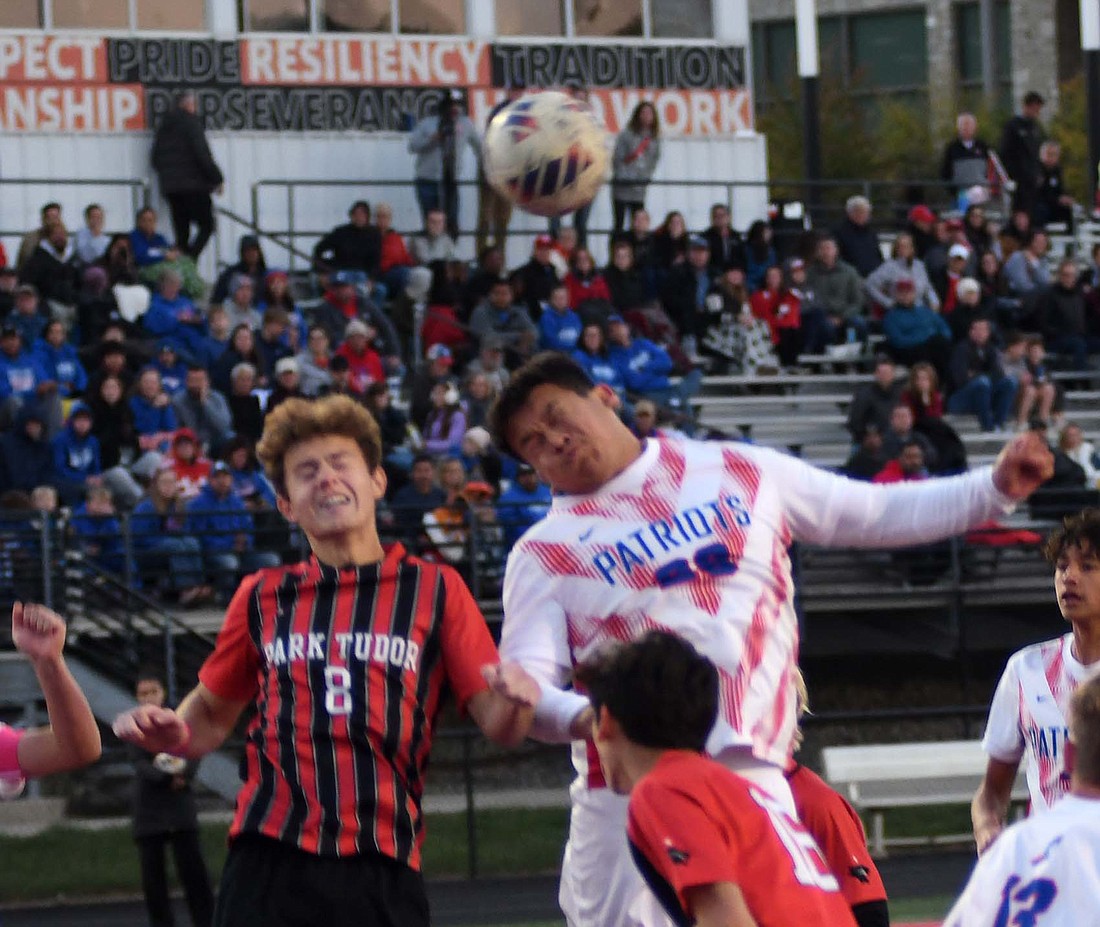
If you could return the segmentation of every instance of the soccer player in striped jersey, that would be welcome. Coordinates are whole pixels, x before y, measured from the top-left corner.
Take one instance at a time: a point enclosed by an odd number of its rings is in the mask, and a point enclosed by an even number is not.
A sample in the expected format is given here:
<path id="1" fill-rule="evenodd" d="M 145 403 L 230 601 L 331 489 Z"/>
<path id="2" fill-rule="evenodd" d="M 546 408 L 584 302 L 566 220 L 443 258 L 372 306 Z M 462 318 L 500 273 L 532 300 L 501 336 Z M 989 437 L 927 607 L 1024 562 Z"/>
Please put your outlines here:
<path id="1" fill-rule="evenodd" d="M 715 666 L 681 638 L 663 631 L 650 631 L 634 642 L 610 646 L 576 668 L 576 678 L 589 692 L 594 709 L 593 736 L 605 778 L 612 791 L 629 797 L 627 833 L 631 854 L 643 878 L 672 921 L 683 927 L 744 927 L 809 924 L 819 927 L 857 927 L 835 876 L 812 836 L 765 790 L 702 754 L 718 712 L 718 676 Z M 653 919 L 638 911 L 640 923 L 651 923 Z"/>
<path id="2" fill-rule="evenodd" d="M 20 794 L 27 779 L 78 768 L 92 763 L 99 758 L 101 750 L 99 729 L 86 698 L 68 670 L 63 655 L 66 630 L 65 620 L 42 604 L 15 602 L 12 609 L 12 638 L 16 649 L 28 659 L 34 670 L 46 702 L 50 726 L 21 731 L 0 723 L 0 797 L 10 798 Z"/>
<path id="3" fill-rule="evenodd" d="M 539 694 L 537 683 L 516 665 L 500 665 L 486 622 L 456 571 L 408 556 L 399 544 L 384 551 L 377 532 L 374 510 L 386 487 L 378 427 L 364 407 L 341 395 L 317 401 L 290 399 L 269 416 L 257 452 L 275 488 L 280 512 L 307 535 L 313 555 L 304 563 L 262 570 L 245 579 L 231 602 L 214 650 L 200 671 L 199 682 L 177 710 L 141 705 L 115 720 L 116 734 L 143 749 L 197 758 L 219 746 L 251 703 L 257 708 L 246 734 L 245 778 L 230 831 L 231 845 L 217 900 L 215 924 L 224 927 L 353 927 L 367 923 L 391 927 L 428 925 L 429 916 L 420 870 L 422 830 L 421 794 L 433 731 L 445 686 L 489 738 L 511 744 L 523 739 Z"/>
<path id="4" fill-rule="evenodd" d="M 1072 628 L 1063 636 L 1023 648 L 1010 658 L 993 697 L 982 746 L 989 757 L 986 773 L 972 803 L 972 820 L 979 854 L 985 851 L 1004 828 L 1012 790 L 1020 762 L 1027 757 L 1027 776 L 1033 814 L 1046 813 L 1067 791 L 1070 779 L 1065 759 L 1068 730 L 1066 721 L 1069 699 L 1079 684 L 1100 674 L 1100 509 L 1090 508 L 1068 518 L 1049 537 L 1043 551 L 1054 568 L 1055 593 L 1059 609 Z"/>
<path id="5" fill-rule="evenodd" d="M 624 838 L 626 801 L 605 788 L 590 740 L 591 712 L 583 693 L 563 690 L 574 666 L 607 640 L 631 640 L 652 629 L 667 629 L 686 638 L 719 667 L 720 711 L 707 750 L 723 764 L 767 789 L 793 813 L 791 794 L 784 776 L 794 726 L 797 629 L 788 547 L 794 540 L 823 545 L 879 548 L 924 543 L 959 533 L 1014 506 L 1052 473 L 1053 455 L 1034 434 L 1019 435 L 1004 448 L 996 464 L 957 477 L 885 486 L 850 481 L 768 448 L 744 444 L 637 438 L 619 419 L 616 393 L 593 383 L 568 356 L 541 354 L 514 373 L 490 415 L 498 445 L 530 464 L 556 493 L 550 512 L 515 544 L 505 572 L 502 655 L 523 665 L 539 680 L 543 691 L 535 717 L 533 736 L 552 742 L 574 741 L 575 780 L 569 839 L 563 863 L 560 900 L 570 925 L 612 927 L 630 924 L 629 908 L 643 887 L 631 863 Z"/>
<path id="6" fill-rule="evenodd" d="M 944 927 L 1000 927 L 1010 925 L 1034 925 L 1038 927 L 1100 927 L 1100 676 L 1080 684 L 1069 701 L 1070 785 L 1066 796 L 1047 812 L 1009 827 L 981 857 L 964 891 L 944 922 Z"/>

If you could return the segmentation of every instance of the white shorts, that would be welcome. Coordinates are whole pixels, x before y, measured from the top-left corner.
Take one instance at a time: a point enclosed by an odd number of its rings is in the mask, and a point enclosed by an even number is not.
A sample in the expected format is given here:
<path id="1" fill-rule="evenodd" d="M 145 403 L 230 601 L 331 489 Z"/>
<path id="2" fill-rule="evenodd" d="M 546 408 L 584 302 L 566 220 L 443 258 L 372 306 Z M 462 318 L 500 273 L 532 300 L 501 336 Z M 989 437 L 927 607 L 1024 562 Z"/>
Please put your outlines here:
<path id="1" fill-rule="evenodd" d="M 616 795 L 609 789 L 590 789 L 576 782 L 572 788 L 572 805 L 569 836 L 563 860 L 558 901 L 570 927 L 672 927 L 673 923 L 646 885 L 632 858 L 626 835 L 628 797 Z M 794 803 L 787 781 L 778 767 L 756 760 L 742 751 L 731 751 L 716 758 L 730 768 L 764 788 L 794 815 Z"/>

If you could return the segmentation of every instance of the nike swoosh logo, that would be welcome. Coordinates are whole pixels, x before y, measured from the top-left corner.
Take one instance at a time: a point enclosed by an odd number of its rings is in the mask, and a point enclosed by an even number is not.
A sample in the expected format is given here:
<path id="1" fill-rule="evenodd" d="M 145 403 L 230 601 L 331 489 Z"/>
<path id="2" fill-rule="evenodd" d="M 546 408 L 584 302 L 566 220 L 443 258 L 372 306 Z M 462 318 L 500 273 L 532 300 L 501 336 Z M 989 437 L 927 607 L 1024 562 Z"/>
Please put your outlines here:
<path id="1" fill-rule="evenodd" d="M 592 527 L 578 537 L 579 542 L 585 542 L 591 537 L 594 532 L 594 527 Z"/>

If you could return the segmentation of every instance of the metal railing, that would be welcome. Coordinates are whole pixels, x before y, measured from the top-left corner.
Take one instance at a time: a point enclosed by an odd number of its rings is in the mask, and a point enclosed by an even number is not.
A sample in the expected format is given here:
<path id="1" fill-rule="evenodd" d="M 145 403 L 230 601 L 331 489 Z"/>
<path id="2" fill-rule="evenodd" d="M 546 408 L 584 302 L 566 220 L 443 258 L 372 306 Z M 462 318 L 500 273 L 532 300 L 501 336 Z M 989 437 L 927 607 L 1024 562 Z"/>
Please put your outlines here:
<path id="1" fill-rule="evenodd" d="M 873 224 L 887 232 L 904 225 L 907 211 L 919 201 L 941 211 L 956 211 L 952 184 L 938 179 L 897 180 L 844 179 L 809 181 L 794 179 L 776 179 L 757 181 L 735 181 L 716 179 L 680 180 L 654 180 L 648 185 L 651 190 L 708 191 L 708 202 L 723 202 L 733 211 L 738 192 L 761 191 L 767 200 L 777 206 L 777 234 L 781 234 L 783 224 L 811 227 L 829 227 L 844 217 L 844 201 L 851 195 L 863 195 L 873 203 L 875 210 Z M 254 183 L 250 192 L 253 228 L 264 230 L 290 252 L 294 270 L 294 258 L 303 256 L 304 250 L 297 246 L 298 241 L 318 238 L 331 230 L 331 226 L 320 228 L 302 226 L 299 220 L 298 192 L 329 189 L 355 191 L 354 199 L 395 190 L 406 192 L 413 188 L 413 180 L 285 178 L 260 180 Z M 287 227 L 281 228 L 263 217 L 262 192 L 269 189 L 282 191 Z M 1003 216 L 1008 215 L 1008 194 L 1003 192 L 986 205 Z M 533 238 L 545 230 L 510 228 L 506 234 L 511 238 Z M 476 191 L 480 181 L 469 179 L 455 181 L 459 191 Z M 593 236 L 610 235 L 614 230 L 609 227 L 589 226 L 588 233 Z M 799 203 L 796 218 L 784 219 L 783 205 Z M 478 234 L 478 229 L 460 228 L 459 238 L 472 238 Z M 659 217 L 654 217 L 655 228 Z"/>
<path id="2" fill-rule="evenodd" d="M 150 180 L 137 178 L 123 179 L 116 178 L 100 179 L 15 178 L 0 178 L 0 196 L 3 192 L 3 188 L 42 188 L 42 195 L 49 199 L 57 199 L 56 190 L 83 189 L 93 189 L 98 191 L 116 189 L 130 190 L 130 206 L 126 228 L 132 227 L 132 220 L 138 209 L 151 203 Z M 8 229 L 0 228 L 0 237 L 8 237 L 23 236 L 28 230 L 28 225 L 17 229 Z"/>

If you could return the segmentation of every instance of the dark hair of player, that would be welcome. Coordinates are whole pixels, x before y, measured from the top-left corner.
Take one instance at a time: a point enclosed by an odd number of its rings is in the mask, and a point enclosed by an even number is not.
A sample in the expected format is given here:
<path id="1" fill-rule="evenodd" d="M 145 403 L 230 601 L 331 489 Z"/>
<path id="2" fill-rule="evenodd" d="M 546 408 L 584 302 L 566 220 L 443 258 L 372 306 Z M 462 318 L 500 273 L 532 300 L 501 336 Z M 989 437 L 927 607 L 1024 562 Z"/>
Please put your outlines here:
<path id="1" fill-rule="evenodd" d="M 635 642 L 612 647 L 577 666 L 573 677 L 586 691 L 597 714 L 606 708 L 617 721 L 628 739 L 637 745 L 659 749 L 684 749 L 702 752 L 717 715 L 718 699 L 718 674 L 714 665 L 685 640 L 665 631 L 650 631 Z"/>
<path id="2" fill-rule="evenodd" d="M 509 445 L 508 434 L 513 418 L 525 404 L 534 390 L 543 385 L 553 385 L 581 396 L 587 396 L 594 387 L 593 382 L 581 367 L 566 354 L 559 352 L 541 352 L 533 357 L 515 372 L 489 412 L 488 423 L 490 432 L 498 448 L 518 458 L 519 454 Z"/>
<path id="3" fill-rule="evenodd" d="M 1077 514 L 1065 517 L 1062 526 L 1054 530 L 1045 543 L 1042 551 L 1049 563 L 1055 564 L 1069 549 L 1073 548 L 1100 556 L 1100 508 L 1089 507 L 1083 509 Z"/>
<path id="4" fill-rule="evenodd" d="M 1082 782 L 1095 786 L 1100 786 L 1100 676 L 1080 685 L 1072 696 L 1069 715 L 1069 725 L 1074 748 L 1074 773 Z"/>
<path id="5" fill-rule="evenodd" d="M 163 673 L 156 667 L 147 664 L 139 667 L 134 679 L 134 683 L 135 689 L 141 682 L 152 681 L 157 683 L 163 688 L 165 687 Z"/>

